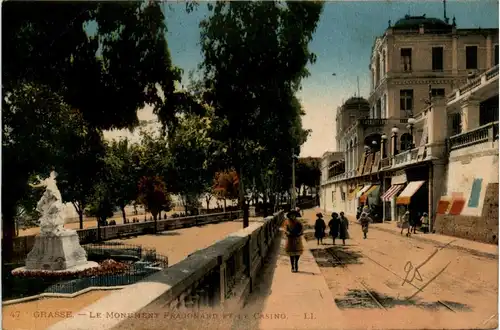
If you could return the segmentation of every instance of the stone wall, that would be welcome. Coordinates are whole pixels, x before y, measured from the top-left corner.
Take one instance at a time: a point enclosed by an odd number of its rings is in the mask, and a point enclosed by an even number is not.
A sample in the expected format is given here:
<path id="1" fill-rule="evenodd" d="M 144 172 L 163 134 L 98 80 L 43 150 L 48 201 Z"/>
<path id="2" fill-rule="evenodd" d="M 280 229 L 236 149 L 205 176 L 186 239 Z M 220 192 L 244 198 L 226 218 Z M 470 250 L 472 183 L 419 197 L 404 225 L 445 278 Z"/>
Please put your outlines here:
<path id="1" fill-rule="evenodd" d="M 106 240 L 114 239 L 131 235 L 140 235 L 153 233 L 155 225 L 154 220 L 145 222 L 121 224 L 96 228 L 90 228 L 77 230 L 81 244 L 91 243 Z M 157 231 L 163 231 L 170 230 L 226 221 L 230 221 L 243 217 L 243 211 L 233 211 L 235 212 L 217 213 L 204 215 L 173 218 L 156 221 Z M 14 237 L 13 248 L 14 252 L 13 261 L 25 260 L 27 255 L 34 245 L 36 235 Z"/>
<path id="2" fill-rule="evenodd" d="M 284 217 L 281 211 L 228 236 L 207 248 L 195 252 L 182 261 L 135 284 L 111 294 L 74 314 L 72 318 L 67 319 L 52 326 L 50 330 L 103 329 L 113 329 L 166 328 L 172 320 L 166 319 L 164 314 L 193 315 L 210 307 L 213 311 L 221 310 L 225 313 L 237 313 L 243 306 L 245 299 L 251 291 L 254 282 L 272 243 L 274 242 Z M 140 315 L 152 316 L 154 318 L 144 318 Z"/>
<path id="3" fill-rule="evenodd" d="M 461 213 L 464 216 L 479 216 L 483 213 L 483 209 L 488 183 L 499 183 L 498 170 L 498 140 L 494 142 L 486 142 L 451 151 L 449 157 L 448 170 L 447 168 L 448 177 L 446 181 L 446 196 L 452 196 L 453 193 L 462 193 L 466 203 Z M 482 188 L 480 194 L 478 206 L 469 208 L 467 204 L 471 192 L 473 180 L 477 178 L 482 178 Z"/>
<path id="4" fill-rule="evenodd" d="M 436 233 L 458 237 L 486 243 L 498 244 L 498 198 L 499 190 L 498 183 L 489 183 L 486 188 L 482 212 L 481 216 L 459 215 L 449 215 L 437 214 L 436 221 L 434 227 Z"/>

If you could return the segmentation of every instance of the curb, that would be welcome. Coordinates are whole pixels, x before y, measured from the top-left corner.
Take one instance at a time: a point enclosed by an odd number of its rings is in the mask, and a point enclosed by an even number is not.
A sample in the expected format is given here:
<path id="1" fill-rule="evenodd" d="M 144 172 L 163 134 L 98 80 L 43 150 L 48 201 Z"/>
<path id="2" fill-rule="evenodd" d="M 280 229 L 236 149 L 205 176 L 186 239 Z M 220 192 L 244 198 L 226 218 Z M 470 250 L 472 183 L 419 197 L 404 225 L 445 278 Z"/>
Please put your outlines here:
<path id="1" fill-rule="evenodd" d="M 490 259 L 498 259 L 499 255 L 486 252 L 479 251 L 471 248 L 467 248 L 460 246 L 454 245 L 452 242 L 448 247 L 453 249 L 458 250 L 469 253 L 476 256 L 483 257 Z M 412 236 L 412 239 L 425 242 L 434 244 L 443 245 L 443 243 L 426 237 L 418 236 Z M 370 229 L 378 230 L 392 234 L 398 236 L 398 232 L 388 229 L 379 227 L 371 226 Z M 355 224 L 360 224 L 355 221 L 349 220 L 350 223 Z M 452 235 L 450 238 L 454 238 Z M 431 235 L 433 234 L 428 234 Z"/>
<path id="2" fill-rule="evenodd" d="M 55 293 L 44 293 L 33 296 L 26 297 L 22 298 L 5 301 L 2 302 L 3 305 L 11 305 L 44 298 L 73 298 L 85 293 L 96 290 L 116 290 L 123 289 L 129 285 L 124 286 L 100 287 L 89 287 L 81 290 L 77 292 L 71 294 Z"/>

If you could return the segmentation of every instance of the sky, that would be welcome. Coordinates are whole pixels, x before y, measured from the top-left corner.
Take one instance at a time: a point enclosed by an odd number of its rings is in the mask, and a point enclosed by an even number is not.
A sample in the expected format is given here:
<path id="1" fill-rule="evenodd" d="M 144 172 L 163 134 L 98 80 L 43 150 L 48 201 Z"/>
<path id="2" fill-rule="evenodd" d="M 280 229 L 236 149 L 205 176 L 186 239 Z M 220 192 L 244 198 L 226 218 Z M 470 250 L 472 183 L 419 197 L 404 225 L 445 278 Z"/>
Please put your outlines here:
<path id="1" fill-rule="evenodd" d="M 310 48 L 317 56 L 317 62 L 309 67 L 310 76 L 302 82 L 303 90 L 298 94 L 306 114 L 303 118 L 303 128 L 312 129 L 312 133 L 301 149 L 301 157 L 320 157 L 325 151 L 335 151 L 335 112 L 342 102 L 357 93 L 357 77 L 359 77 L 360 95 L 367 98 L 370 86 L 369 66 L 370 62 L 371 48 L 376 37 L 383 35 L 390 19 L 394 23 L 408 14 L 413 16 L 424 15 L 443 19 L 443 1 L 326 1 L 313 41 L 310 44 Z M 171 2 L 164 7 L 168 29 L 168 41 L 173 63 L 184 70 L 184 78 L 186 83 L 188 71 L 196 69 L 202 59 L 199 44 L 199 22 L 209 14 L 203 1 L 196 11 L 186 14 L 184 2 Z M 455 15 L 458 28 L 498 28 L 498 2 L 487 0 L 469 0 L 467 1 L 447 1 L 447 15 L 451 20 Z M 155 118 L 150 107 L 139 111 L 138 116 L 140 120 L 151 120 Z M 105 134 L 109 138 L 122 136 L 134 139 L 138 135 L 125 131 L 117 131 Z"/>

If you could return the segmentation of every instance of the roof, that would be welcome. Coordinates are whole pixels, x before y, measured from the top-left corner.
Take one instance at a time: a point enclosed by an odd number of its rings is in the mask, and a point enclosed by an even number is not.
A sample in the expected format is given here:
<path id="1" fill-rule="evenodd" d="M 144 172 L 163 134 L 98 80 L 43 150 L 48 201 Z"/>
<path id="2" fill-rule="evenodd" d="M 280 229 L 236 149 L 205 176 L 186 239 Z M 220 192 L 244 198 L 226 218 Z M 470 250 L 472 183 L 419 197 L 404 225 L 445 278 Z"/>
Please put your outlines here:
<path id="1" fill-rule="evenodd" d="M 418 29 L 422 25 L 428 29 L 442 29 L 447 30 L 452 28 L 452 25 L 448 24 L 442 20 L 437 18 L 428 18 L 424 15 L 420 16 L 412 16 L 406 15 L 405 17 L 399 20 L 394 24 L 393 29 Z"/>
<path id="2" fill-rule="evenodd" d="M 365 99 L 361 97 L 351 97 L 343 104 L 346 105 L 358 105 L 358 103 L 365 104 L 369 105 L 369 102 Z"/>

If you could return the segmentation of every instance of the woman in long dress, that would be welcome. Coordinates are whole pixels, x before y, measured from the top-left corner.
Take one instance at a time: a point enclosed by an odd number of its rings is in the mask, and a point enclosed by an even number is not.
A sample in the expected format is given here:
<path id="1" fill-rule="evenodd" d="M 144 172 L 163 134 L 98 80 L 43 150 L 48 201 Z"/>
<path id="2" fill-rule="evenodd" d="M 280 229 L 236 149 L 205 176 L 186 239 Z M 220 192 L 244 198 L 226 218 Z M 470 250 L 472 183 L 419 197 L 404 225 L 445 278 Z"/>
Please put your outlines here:
<path id="1" fill-rule="evenodd" d="M 332 219 L 331 219 L 328 224 L 330 237 L 331 236 L 332 237 L 333 245 L 335 245 L 335 239 L 339 236 L 339 232 L 340 220 L 338 214 L 334 212 L 333 214 L 332 212 Z"/>
<path id="2" fill-rule="evenodd" d="M 286 253 L 289 255 L 291 264 L 291 272 L 298 272 L 298 262 L 301 255 L 304 249 L 302 241 L 303 229 L 303 225 L 296 219 L 299 215 L 297 211 L 292 211 L 287 214 L 288 219 L 284 222 L 284 226 L 285 233 L 287 237 L 285 248 Z"/>
<path id="3" fill-rule="evenodd" d="M 344 212 L 340 212 L 340 217 L 339 234 L 339 238 L 342 239 L 343 243 L 344 246 L 345 244 L 345 240 L 350 238 L 348 230 L 349 224 L 347 218 L 345 217 Z"/>
<path id="4" fill-rule="evenodd" d="M 323 238 L 325 237 L 325 233 L 326 225 L 324 219 L 323 221 L 323 217 L 322 213 L 318 213 L 316 214 L 317 218 L 315 224 L 315 236 L 317 240 L 317 244 L 320 245 L 320 243 L 323 244 Z"/>

